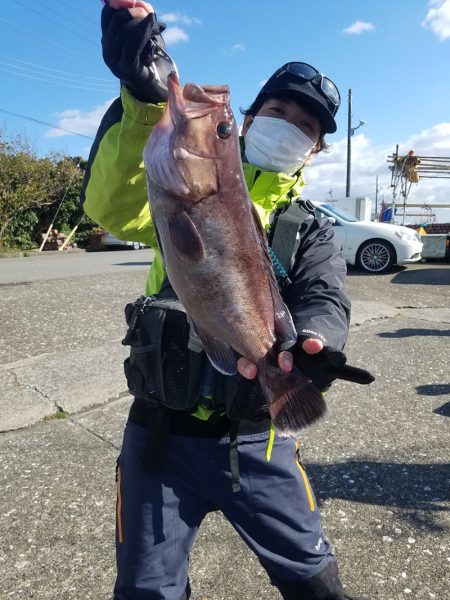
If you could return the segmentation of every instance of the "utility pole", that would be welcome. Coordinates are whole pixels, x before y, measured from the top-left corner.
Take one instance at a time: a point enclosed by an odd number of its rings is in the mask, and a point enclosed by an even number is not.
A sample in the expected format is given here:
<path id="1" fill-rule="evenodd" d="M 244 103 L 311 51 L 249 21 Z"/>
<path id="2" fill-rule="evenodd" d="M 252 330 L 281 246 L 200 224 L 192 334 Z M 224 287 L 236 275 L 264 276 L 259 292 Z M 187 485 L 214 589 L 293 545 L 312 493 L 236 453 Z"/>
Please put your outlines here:
<path id="1" fill-rule="evenodd" d="M 352 92 L 350 88 L 348 91 L 348 120 L 347 143 L 347 165 L 346 188 L 346 198 L 350 197 L 350 192 L 351 170 L 351 139 L 352 131 L 351 127 L 352 109 Z"/>
<path id="2" fill-rule="evenodd" d="M 355 127 L 352 127 L 351 123 L 352 115 L 352 92 L 350 88 L 348 91 L 348 120 L 347 143 L 347 167 L 346 190 L 346 198 L 350 197 L 351 179 L 351 138 L 356 130 L 361 127 L 365 125 L 365 121 L 360 120 L 359 124 Z"/>

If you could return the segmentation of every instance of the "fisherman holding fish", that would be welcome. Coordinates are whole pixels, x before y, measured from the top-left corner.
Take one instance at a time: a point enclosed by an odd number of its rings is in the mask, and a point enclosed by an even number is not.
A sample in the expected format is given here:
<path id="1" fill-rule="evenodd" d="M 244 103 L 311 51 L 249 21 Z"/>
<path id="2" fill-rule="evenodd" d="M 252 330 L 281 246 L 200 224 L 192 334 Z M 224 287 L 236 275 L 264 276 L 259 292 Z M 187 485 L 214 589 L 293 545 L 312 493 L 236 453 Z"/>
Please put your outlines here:
<path id="1" fill-rule="evenodd" d="M 227 86 L 182 84 L 160 34 L 164 31 L 151 5 L 139 0 L 110 0 L 102 10 L 103 60 L 121 82 L 121 96 L 107 110 L 92 148 L 82 194 L 85 213 L 119 238 L 143 242 L 155 250 L 144 296 L 126 307 L 128 330 L 123 343 L 132 345 L 125 367 L 129 390 L 134 396 L 117 465 L 117 577 L 114 592 L 115 600 L 186 599 L 190 596 L 188 560 L 199 526 L 208 512 L 220 509 L 266 569 L 271 582 L 286 600 L 345 600 L 346 596 L 339 578 L 336 558 L 323 532 L 315 497 L 300 459 L 296 432 L 318 419 L 325 410 L 324 394 L 346 360 L 342 351 L 348 334 L 350 303 L 345 291 L 346 264 L 329 223 L 315 219 L 308 203 L 297 202 L 303 186 L 303 165 L 326 146 L 325 134 L 335 132 L 340 98 L 336 84 L 307 63 L 293 62 L 282 66 L 268 79 L 245 114 L 240 140 L 230 106 Z"/>

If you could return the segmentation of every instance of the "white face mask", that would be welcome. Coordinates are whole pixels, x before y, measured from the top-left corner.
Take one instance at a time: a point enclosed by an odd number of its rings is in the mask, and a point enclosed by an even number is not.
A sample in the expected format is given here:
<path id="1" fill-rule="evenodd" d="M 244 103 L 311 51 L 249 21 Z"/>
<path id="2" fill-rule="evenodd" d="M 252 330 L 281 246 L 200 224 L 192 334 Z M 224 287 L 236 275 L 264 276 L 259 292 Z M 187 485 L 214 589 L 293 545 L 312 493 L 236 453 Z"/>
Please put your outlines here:
<path id="1" fill-rule="evenodd" d="M 265 170 L 281 172 L 292 175 L 302 167 L 315 144 L 310 138 L 294 125 L 282 119 L 269 117 L 256 116 L 248 130 L 245 136 L 245 154 L 249 162 Z"/>

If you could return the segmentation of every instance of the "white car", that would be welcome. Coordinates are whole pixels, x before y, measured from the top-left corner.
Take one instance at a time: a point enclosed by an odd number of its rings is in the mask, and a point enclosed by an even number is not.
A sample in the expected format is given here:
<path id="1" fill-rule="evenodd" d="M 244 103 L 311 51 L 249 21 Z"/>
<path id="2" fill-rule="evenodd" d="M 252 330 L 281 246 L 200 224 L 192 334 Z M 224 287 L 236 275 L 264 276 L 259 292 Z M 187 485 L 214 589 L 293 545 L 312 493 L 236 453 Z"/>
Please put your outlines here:
<path id="1" fill-rule="evenodd" d="M 377 222 L 361 221 L 329 204 L 313 202 L 316 208 L 315 213 L 318 218 L 328 218 L 333 224 L 336 237 L 342 246 L 346 262 L 351 265 L 355 265 L 366 272 L 375 273 L 384 273 L 394 264 L 401 265 L 420 261 L 423 244 L 420 236 L 414 230 L 404 226 Z"/>
<path id="2" fill-rule="evenodd" d="M 108 232 L 104 232 L 102 235 L 102 243 L 101 241 L 103 247 L 112 247 L 110 248 L 126 247 L 131 248 L 136 250 L 148 247 L 144 243 L 140 242 L 120 240 L 112 234 Z"/>

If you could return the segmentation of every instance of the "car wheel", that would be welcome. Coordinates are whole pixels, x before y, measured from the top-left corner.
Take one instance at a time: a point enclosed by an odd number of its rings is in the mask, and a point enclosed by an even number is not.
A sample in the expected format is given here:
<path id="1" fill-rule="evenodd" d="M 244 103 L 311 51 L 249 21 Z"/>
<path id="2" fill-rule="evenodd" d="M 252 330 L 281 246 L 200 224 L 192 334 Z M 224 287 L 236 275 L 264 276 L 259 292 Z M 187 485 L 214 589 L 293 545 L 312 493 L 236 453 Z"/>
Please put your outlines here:
<path id="1" fill-rule="evenodd" d="M 363 270 L 370 273 L 383 273 L 387 271 L 395 261 L 395 251 L 392 245 L 384 240 L 373 239 L 366 242 L 359 248 L 356 259 L 357 266 Z"/>
<path id="2" fill-rule="evenodd" d="M 133 242 L 132 248 L 135 250 L 139 250 L 140 249 L 140 245 L 139 242 Z"/>

